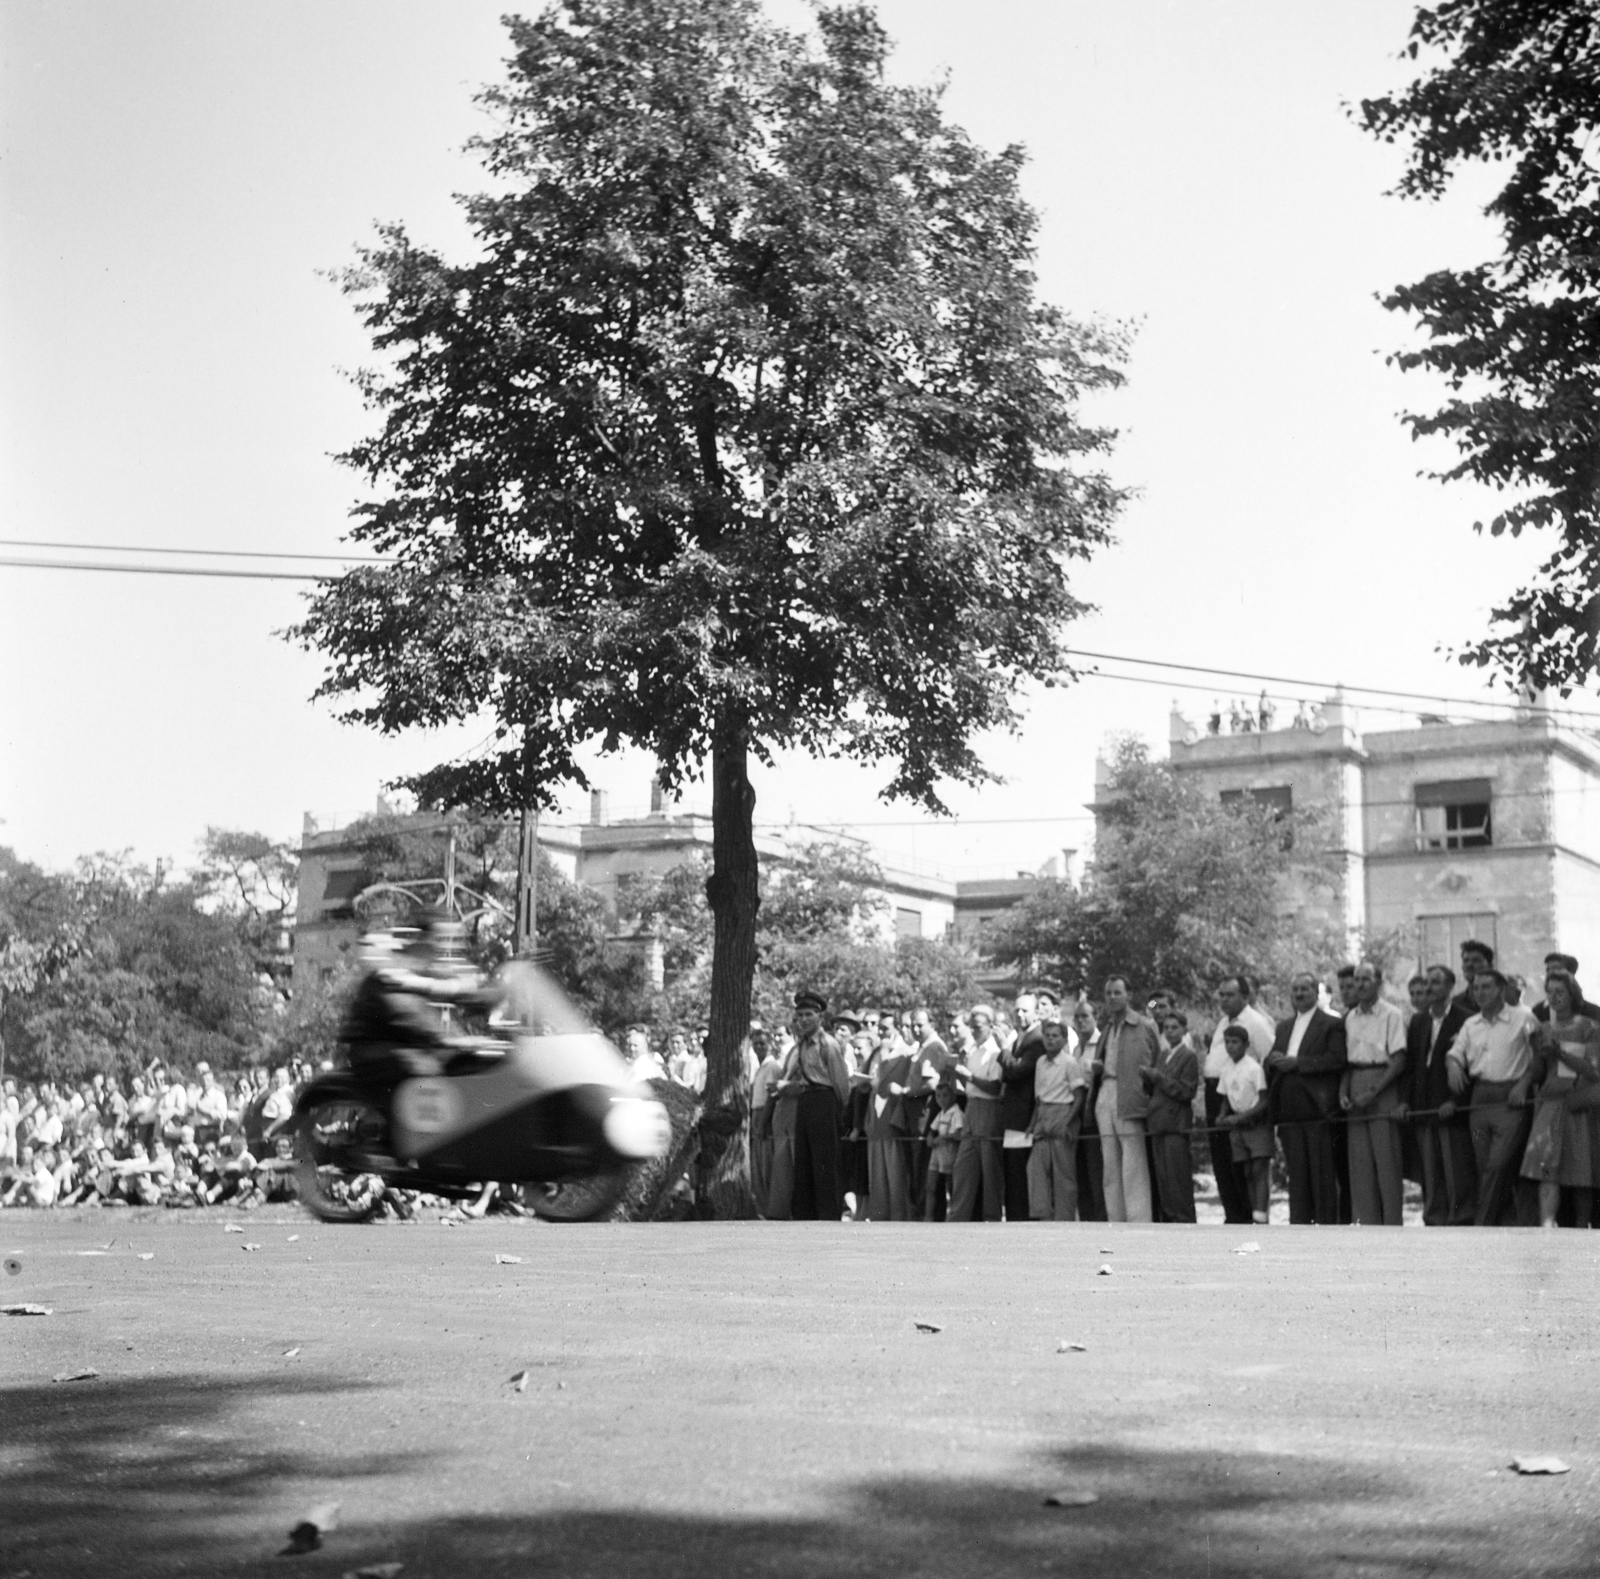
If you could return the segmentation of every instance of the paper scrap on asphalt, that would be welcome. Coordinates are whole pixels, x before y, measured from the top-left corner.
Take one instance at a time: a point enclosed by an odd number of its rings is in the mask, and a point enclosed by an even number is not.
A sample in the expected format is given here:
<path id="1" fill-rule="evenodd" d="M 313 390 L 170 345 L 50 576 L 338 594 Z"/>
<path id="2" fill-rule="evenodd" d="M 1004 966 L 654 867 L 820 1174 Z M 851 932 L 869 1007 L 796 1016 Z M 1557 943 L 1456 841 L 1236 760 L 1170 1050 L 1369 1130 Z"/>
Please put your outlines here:
<path id="1" fill-rule="evenodd" d="M 229 1222 L 224 1225 L 223 1231 L 227 1233 L 237 1233 L 241 1234 L 245 1232 L 244 1227 L 240 1224 Z"/>
<path id="2" fill-rule="evenodd" d="M 287 1236 L 286 1242 L 290 1243 L 294 1243 L 298 1241 L 301 1236 L 297 1233 Z"/>
<path id="3" fill-rule="evenodd" d="M 525 1392 L 529 1384 L 530 1378 L 530 1371 L 522 1368 L 509 1379 L 510 1385 L 519 1393 Z"/>
<path id="4" fill-rule="evenodd" d="M 1551 1455 L 1534 1455 L 1519 1457 L 1513 1460 L 1510 1467 L 1520 1474 L 1527 1475 L 1557 1475 L 1569 1473 L 1571 1467 L 1559 1458 Z"/>
<path id="5" fill-rule="evenodd" d="M 1236 1247 L 1233 1253 L 1237 1255 L 1246 1255 L 1259 1253 L 1261 1246 L 1259 1242 L 1252 1240 L 1244 1243 Z"/>
<path id="6" fill-rule="evenodd" d="M 258 1251 L 262 1248 L 259 1243 L 247 1242 L 240 1246 L 243 1251 L 250 1252 Z"/>
<path id="7" fill-rule="evenodd" d="M 20 1303 L 0 1306 L 0 1314 L 11 1316 L 51 1316 L 54 1309 L 33 1303 Z"/>
<path id="8" fill-rule="evenodd" d="M 74 1252 L 77 1256 L 84 1257 L 93 1257 L 102 1256 L 109 1253 L 103 1249 L 89 1249 Z"/>
<path id="9" fill-rule="evenodd" d="M 1115 1253 L 1111 1248 L 1102 1247 L 1098 1253 L 1105 1255 L 1110 1255 Z"/>
<path id="10" fill-rule="evenodd" d="M 98 1378 L 99 1373 L 94 1367 L 84 1367 L 73 1371 L 66 1371 L 54 1374 L 52 1380 L 57 1383 L 71 1382 Z"/>
<path id="11" fill-rule="evenodd" d="M 1098 1269 L 1097 1276 L 1113 1276 L 1113 1268 L 1107 1264 L 1102 1264 Z"/>
<path id="12" fill-rule="evenodd" d="M 138 1253 L 138 1259 L 145 1261 L 150 1260 L 154 1258 L 154 1252 L 144 1252 L 142 1253 Z"/>
<path id="13" fill-rule="evenodd" d="M 1056 1353 L 1074 1352 L 1087 1352 L 1087 1346 L 1082 1343 L 1062 1339 L 1058 1344 Z"/>
<path id="14" fill-rule="evenodd" d="M 401 1562 L 386 1562 L 366 1565 L 353 1570 L 347 1570 L 340 1579 L 394 1579 L 402 1570 L 404 1566 Z"/>
<path id="15" fill-rule="evenodd" d="M 284 1351 L 283 1357 L 290 1358 L 297 1356 L 301 1351 L 301 1345 L 296 1345 Z"/>
<path id="16" fill-rule="evenodd" d="M 1098 1494 L 1092 1491 L 1080 1490 L 1063 1490 L 1052 1493 L 1045 1498 L 1044 1505 L 1063 1508 L 1088 1506 L 1099 1502 Z"/>
<path id="17" fill-rule="evenodd" d="M 521 1264 L 523 1258 L 517 1255 L 503 1254 L 497 1253 L 494 1257 L 495 1264 L 508 1265 Z"/>
<path id="18" fill-rule="evenodd" d="M 918 1320 L 913 1323 L 917 1331 L 930 1334 L 937 1334 L 943 1330 L 941 1325 Z"/>

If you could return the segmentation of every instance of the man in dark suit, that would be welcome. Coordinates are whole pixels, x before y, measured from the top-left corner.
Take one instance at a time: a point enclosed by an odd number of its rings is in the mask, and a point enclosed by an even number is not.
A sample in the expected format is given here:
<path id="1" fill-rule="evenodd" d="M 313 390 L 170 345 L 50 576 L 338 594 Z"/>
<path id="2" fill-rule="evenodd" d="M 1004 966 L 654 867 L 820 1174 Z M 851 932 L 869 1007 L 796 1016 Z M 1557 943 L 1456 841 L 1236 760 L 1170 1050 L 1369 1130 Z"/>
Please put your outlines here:
<path id="1" fill-rule="evenodd" d="M 1278 1127 L 1288 1172 L 1290 1223 L 1336 1224 L 1339 1220 L 1339 1195 L 1335 1169 L 1333 1123 L 1338 1111 L 1339 1080 L 1347 1064 L 1344 1021 L 1318 1006 L 1318 984 L 1315 975 L 1302 971 L 1291 982 L 1291 1003 L 1296 1013 L 1276 1024 L 1273 1044 L 1265 1062 L 1269 1081 L 1269 1114 Z"/>
<path id="2" fill-rule="evenodd" d="M 1410 1120 L 1422 1163 L 1424 1203 L 1423 1219 L 1426 1226 L 1471 1225 L 1474 1220 L 1477 1190 L 1476 1165 L 1466 1107 L 1444 1119 L 1434 1110 L 1456 1103 L 1448 1085 L 1447 1053 L 1472 1013 L 1452 998 L 1456 977 L 1448 967 L 1437 965 L 1427 971 L 1428 997 L 1425 1011 L 1413 1017 L 1407 1032 L 1407 1068 L 1399 1119 L 1414 1111 L 1422 1116 Z"/>

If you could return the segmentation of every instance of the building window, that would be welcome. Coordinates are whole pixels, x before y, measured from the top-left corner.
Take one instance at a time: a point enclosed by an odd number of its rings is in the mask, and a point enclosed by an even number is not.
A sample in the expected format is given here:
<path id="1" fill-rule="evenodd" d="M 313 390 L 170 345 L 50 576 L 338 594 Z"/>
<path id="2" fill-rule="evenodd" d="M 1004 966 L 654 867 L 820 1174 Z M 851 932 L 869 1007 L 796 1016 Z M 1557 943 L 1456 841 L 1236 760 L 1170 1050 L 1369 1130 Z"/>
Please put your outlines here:
<path id="1" fill-rule="evenodd" d="M 1220 793 L 1220 801 L 1225 807 L 1238 808 L 1251 804 L 1268 810 L 1276 822 L 1282 824 L 1281 845 L 1285 850 L 1293 846 L 1293 795 L 1291 785 L 1225 790 Z"/>
<path id="2" fill-rule="evenodd" d="M 1446 851 L 1485 847 L 1492 845 L 1490 782 L 1484 779 L 1417 784 L 1415 788 L 1417 848 L 1424 851 Z"/>
<path id="3" fill-rule="evenodd" d="M 920 910 L 898 907 L 895 911 L 895 927 L 896 937 L 901 939 L 922 937 L 922 914 Z"/>
<path id="4" fill-rule="evenodd" d="M 1457 972 L 1460 968 L 1459 953 L 1460 945 L 1470 939 L 1497 949 L 1496 916 L 1488 913 L 1420 916 L 1417 922 L 1420 966 L 1425 969 L 1433 965 L 1444 965 Z"/>

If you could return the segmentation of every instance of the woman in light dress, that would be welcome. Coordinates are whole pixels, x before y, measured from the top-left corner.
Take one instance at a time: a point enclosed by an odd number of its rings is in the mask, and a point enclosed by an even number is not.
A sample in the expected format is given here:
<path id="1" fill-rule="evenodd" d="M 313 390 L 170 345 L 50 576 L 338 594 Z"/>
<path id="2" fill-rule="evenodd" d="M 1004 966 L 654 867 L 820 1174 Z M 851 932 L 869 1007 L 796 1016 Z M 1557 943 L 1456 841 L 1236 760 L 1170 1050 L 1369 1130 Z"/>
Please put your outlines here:
<path id="1" fill-rule="evenodd" d="M 1598 1156 L 1595 1112 L 1583 1105 L 1575 1110 L 1570 1101 L 1577 1096 L 1582 1103 L 1593 1099 L 1594 1093 L 1585 1089 L 1600 1082 L 1600 1024 L 1575 1012 L 1579 994 L 1569 972 L 1551 970 L 1544 986 L 1551 1019 L 1537 1030 L 1534 1049 L 1544 1068 L 1538 1086 L 1535 1114 L 1521 1169 L 1521 1176 L 1538 1181 L 1541 1227 L 1555 1228 L 1563 1187 L 1574 1191 L 1574 1221 L 1579 1226 L 1589 1226 Z"/>

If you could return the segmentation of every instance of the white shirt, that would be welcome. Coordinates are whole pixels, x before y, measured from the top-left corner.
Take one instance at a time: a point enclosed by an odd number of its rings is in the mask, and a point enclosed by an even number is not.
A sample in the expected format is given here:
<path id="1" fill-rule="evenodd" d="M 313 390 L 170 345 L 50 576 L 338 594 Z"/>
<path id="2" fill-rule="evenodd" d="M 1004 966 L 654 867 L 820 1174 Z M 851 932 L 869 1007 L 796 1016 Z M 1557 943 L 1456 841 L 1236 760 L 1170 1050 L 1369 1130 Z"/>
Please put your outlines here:
<path id="1" fill-rule="evenodd" d="M 1207 1080 L 1219 1080 L 1232 1063 L 1226 1051 L 1223 1034 L 1228 1025 L 1241 1025 L 1248 1031 L 1250 1039 L 1250 1055 L 1258 1061 L 1264 1059 L 1271 1049 L 1275 1034 L 1275 1026 L 1267 1016 L 1253 1005 L 1246 1004 L 1237 1017 L 1220 1021 L 1215 1030 L 1204 1062 L 1203 1078 Z"/>
<path id="2" fill-rule="evenodd" d="M 1349 1064 L 1354 1067 L 1381 1067 L 1387 1065 L 1391 1056 L 1404 1050 L 1406 1042 L 1405 1022 L 1401 1012 L 1393 1005 L 1379 998 L 1369 1009 L 1358 1004 L 1345 1018 Z"/>
<path id="3" fill-rule="evenodd" d="M 1316 1011 L 1315 1005 L 1313 1008 L 1297 1015 L 1290 1036 L 1286 1052 L 1288 1058 L 1294 1059 L 1298 1056 L 1298 1052 L 1309 1024 Z"/>
<path id="4" fill-rule="evenodd" d="M 1255 1106 L 1266 1086 L 1265 1074 L 1262 1066 L 1252 1054 L 1247 1054 L 1236 1063 L 1230 1058 L 1227 1070 L 1219 1077 L 1219 1090 L 1227 1099 L 1233 1114 L 1245 1113 Z"/>

